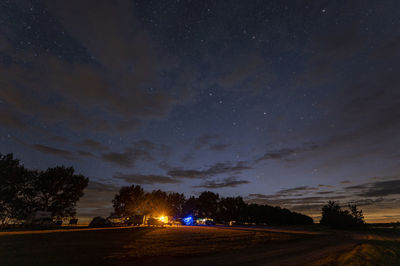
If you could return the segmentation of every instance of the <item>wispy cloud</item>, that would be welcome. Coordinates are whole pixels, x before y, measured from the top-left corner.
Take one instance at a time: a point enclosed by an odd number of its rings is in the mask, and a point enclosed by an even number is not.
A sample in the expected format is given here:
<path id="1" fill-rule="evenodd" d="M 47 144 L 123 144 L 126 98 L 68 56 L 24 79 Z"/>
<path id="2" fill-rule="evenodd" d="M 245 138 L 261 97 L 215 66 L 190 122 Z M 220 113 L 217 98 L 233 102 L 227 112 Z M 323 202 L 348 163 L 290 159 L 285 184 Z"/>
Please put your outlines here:
<path id="1" fill-rule="evenodd" d="M 207 181 L 202 184 L 193 187 L 196 188 L 216 189 L 223 188 L 232 187 L 236 187 L 240 185 L 249 184 L 250 182 L 246 180 L 241 180 L 234 177 L 229 177 L 231 178 L 226 178 L 222 180 L 213 180 Z"/>
<path id="2" fill-rule="evenodd" d="M 35 144 L 31 146 L 33 149 L 46 154 L 64 157 L 64 158 L 69 159 L 74 159 L 74 157 L 73 153 L 67 150 L 60 149 L 44 145 L 39 144 Z"/>
<path id="3" fill-rule="evenodd" d="M 237 162 L 235 165 L 230 162 L 226 162 L 224 163 L 217 163 L 204 170 L 184 169 L 176 168 L 168 171 L 168 175 L 172 176 L 176 178 L 185 178 L 189 179 L 198 178 L 206 178 L 221 174 L 234 173 L 238 173 L 244 170 L 252 169 L 244 162 Z"/>
<path id="4" fill-rule="evenodd" d="M 135 174 L 131 174 L 117 173 L 114 177 L 114 178 L 123 180 L 129 183 L 140 184 L 174 184 L 182 182 L 169 176 L 157 175 L 151 175 Z"/>

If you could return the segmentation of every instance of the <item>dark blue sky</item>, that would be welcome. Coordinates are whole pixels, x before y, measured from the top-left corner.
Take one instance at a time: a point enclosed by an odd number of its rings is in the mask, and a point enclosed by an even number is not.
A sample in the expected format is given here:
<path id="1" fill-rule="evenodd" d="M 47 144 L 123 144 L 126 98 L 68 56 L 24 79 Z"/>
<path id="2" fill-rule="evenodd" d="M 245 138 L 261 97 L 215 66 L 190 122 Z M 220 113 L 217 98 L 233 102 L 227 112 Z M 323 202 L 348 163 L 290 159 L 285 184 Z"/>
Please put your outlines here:
<path id="1" fill-rule="evenodd" d="M 76 171 L 89 177 L 91 182 L 79 205 L 78 216 L 85 217 L 110 213 L 111 199 L 121 185 L 141 184 L 147 190 L 160 189 L 193 195 L 209 189 L 224 196 L 242 195 L 247 201 L 282 206 L 317 217 L 321 206 L 329 200 L 337 200 L 341 203 L 355 202 L 361 206 L 368 221 L 399 221 L 400 167 L 400 62 L 400 22 L 398 1 L 108 1 L 21 1 L 0 2 L 0 153 L 12 153 L 28 167 L 42 169 L 61 164 L 74 167 Z"/>

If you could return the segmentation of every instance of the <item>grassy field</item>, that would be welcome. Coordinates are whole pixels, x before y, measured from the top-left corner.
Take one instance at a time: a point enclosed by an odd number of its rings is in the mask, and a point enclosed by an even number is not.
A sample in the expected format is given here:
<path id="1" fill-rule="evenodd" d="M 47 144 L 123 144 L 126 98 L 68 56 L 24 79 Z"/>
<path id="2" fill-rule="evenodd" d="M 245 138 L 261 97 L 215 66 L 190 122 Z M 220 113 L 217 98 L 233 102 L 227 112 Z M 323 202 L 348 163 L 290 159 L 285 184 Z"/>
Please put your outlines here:
<path id="1" fill-rule="evenodd" d="M 354 234 L 346 232 L 336 232 L 319 230 L 315 231 L 283 228 L 256 228 L 188 227 L 150 228 L 143 227 L 123 228 L 57 230 L 53 231 L 9 232 L 0 233 L 0 265 L 153 265 L 287 265 L 400 265 L 400 239 L 391 237 L 375 236 L 368 234 Z"/>
<path id="2" fill-rule="evenodd" d="M 300 237 L 296 235 L 272 232 L 262 232 L 222 229 L 211 227 L 181 227 L 155 228 L 136 227 L 130 228 L 99 230 L 61 231 L 42 233 L 36 231 L 25 234 L 18 232 L 14 234 L 6 234 L 0 237 L 0 265 L 36 265 L 51 264 L 55 265 L 82 264 L 116 263 L 120 261 L 133 260 L 164 256 L 175 257 L 191 255 L 191 256 L 248 248 L 274 241 L 284 241 Z"/>
<path id="3" fill-rule="evenodd" d="M 381 265 L 400 265 L 400 235 L 397 229 L 390 231 L 375 233 L 363 234 L 352 236 L 360 242 L 356 246 L 342 253 L 337 254 L 333 254 L 312 264 L 315 265 L 364 265 L 368 266 Z"/>

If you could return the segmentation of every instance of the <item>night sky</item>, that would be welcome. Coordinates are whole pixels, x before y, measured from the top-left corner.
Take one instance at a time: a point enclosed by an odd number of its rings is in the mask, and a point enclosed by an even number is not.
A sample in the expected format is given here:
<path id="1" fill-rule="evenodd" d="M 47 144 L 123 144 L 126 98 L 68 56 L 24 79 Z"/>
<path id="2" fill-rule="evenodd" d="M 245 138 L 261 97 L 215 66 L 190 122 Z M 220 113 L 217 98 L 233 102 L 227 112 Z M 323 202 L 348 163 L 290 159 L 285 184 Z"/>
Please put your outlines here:
<path id="1" fill-rule="evenodd" d="M 122 185 L 139 184 L 147 190 L 159 189 L 184 193 L 187 197 L 208 190 L 227 196 L 242 196 L 246 201 L 280 206 L 310 215 L 318 220 L 321 208 L 328 200 L 356 203 L 363 209 L 367 222 L 400 221 L 400 1 L 214 1 L 109 1 L 103 0 L 39 1 L 1 0 L 0 5 L 0 153 L 13 153 L 27 168 L 44 169 L 58 165 L 73 166 L 77 172 L 90 178 L 90 183 L 78 205 L 78 218 L 83 219 L 99 215 L 107 216 L 111 211 L 111 199 Z"/>

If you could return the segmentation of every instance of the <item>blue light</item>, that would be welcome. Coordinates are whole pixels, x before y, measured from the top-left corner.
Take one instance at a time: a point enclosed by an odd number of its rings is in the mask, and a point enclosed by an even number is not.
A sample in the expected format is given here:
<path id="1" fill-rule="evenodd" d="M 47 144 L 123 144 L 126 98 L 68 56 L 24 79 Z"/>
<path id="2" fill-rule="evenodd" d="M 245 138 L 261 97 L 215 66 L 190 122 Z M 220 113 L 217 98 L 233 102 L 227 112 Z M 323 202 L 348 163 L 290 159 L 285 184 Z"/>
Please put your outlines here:
<path id="1" fill-rule="evenodd" d="M 192 216 L 188 216 L 184 218 L 183 217 L 183 221 L 185 225 L 193 225 L 193 217 Z"/>

